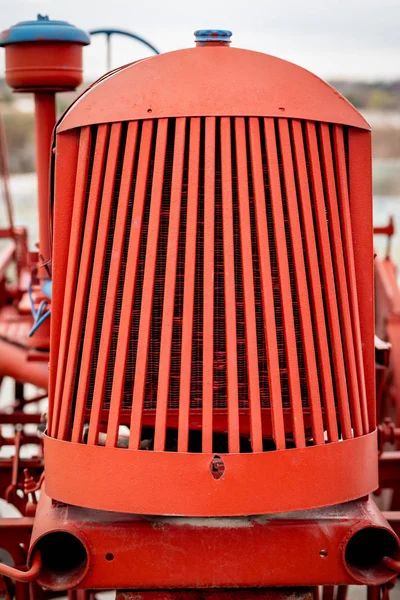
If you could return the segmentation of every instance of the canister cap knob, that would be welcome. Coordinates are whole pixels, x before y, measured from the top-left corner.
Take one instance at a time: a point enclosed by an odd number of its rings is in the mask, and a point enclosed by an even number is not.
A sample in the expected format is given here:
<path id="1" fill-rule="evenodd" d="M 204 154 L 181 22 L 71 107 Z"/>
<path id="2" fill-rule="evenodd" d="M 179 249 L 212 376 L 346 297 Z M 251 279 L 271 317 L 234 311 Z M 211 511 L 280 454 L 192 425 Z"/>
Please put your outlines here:
<path id="1" fill-rule="evenodd" d="M 198 30 L 194 32 L 196 45 L 198 46 L 213 45 L 230 45 L 231 41 L 232 32 L 230 30 L 210 29 L 204 29 L 202 30 Z"/>

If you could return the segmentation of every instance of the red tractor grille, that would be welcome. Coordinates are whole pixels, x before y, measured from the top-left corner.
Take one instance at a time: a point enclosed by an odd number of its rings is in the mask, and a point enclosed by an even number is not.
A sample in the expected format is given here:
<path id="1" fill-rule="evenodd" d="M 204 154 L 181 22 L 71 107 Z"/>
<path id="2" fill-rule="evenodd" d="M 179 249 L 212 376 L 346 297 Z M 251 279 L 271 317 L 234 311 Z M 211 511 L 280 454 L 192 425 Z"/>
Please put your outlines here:
<path id="1" fill-rule="evenodd" d="M 255 452 L 323 444 L 369 433 L 362 358 L 348 191 L 346 127 L 289 119 L 208 117 L 149 120 L 81 128 L 63 315 L 50 435 L 59 439 L 98 445 L 101 432 L 107 446 L 119 446 L 119 425 L 129 426 L 129 448 L 163 450 L 186 452 Z"/>

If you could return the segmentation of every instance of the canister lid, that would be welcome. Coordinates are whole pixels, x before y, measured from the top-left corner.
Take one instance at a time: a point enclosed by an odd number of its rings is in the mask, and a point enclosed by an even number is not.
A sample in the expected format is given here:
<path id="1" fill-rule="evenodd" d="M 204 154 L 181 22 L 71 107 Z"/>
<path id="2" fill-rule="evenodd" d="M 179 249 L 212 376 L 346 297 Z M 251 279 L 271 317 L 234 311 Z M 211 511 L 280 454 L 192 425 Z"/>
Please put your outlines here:
<path id="1" fill-rule="evenodd" d="M 90 39 L 88 34 L 84 31 L 65 21 L 51 20 L 48 16 L 44 16 L 39 14 L 36 21 L 23 21 L 0 33 L 0 46 L 5 46 L 13 44 L 28 42 L 43 42 L 47 41 L 60 42 L 67 42 L 85 45 L 90 44 Z"/>

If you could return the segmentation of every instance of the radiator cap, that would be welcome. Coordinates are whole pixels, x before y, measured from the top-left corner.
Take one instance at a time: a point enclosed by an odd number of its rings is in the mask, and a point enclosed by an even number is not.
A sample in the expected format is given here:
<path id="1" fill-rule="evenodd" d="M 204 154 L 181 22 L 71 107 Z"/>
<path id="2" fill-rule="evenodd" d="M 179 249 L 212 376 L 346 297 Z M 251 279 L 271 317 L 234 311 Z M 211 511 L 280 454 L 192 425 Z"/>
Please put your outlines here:
<path id="1" fill-rule="evenodd" d="M 230 30 L 210 29 L 202 29 L 194 32 L 195 38 L 196 46 L 221 45 L 230 46 L 232 33 Z"/>

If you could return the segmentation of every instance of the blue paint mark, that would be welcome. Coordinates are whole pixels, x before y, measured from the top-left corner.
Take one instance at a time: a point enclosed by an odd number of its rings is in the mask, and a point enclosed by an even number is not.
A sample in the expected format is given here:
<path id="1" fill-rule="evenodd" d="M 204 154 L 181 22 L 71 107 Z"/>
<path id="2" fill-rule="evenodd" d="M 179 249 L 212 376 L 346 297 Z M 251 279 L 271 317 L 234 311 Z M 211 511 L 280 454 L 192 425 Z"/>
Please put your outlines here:
<path id="1" fill-rule="evenodd" d="M 30 338 L 41 325 L 51 314 L 51 308 L 46 313 L 46 309 L 48 304 L 46 300 L 43 300 L 36 311 L 32 291 L 32 286 L 29 282 L 27 293 L 30 301 L 31 309 L 32 314 L 34 321 L 33 325 L 28 335 Z M 50 282 L 50 289 L 51 287 L 51 280 L 45 280 Z M 42 291 L 44 291 L 43 288 L 45 286 L 42 286 Z M 51 289 L 49 297 L 51 297 Z M 46 295 L 48 293 L 44 292 Z"/>

